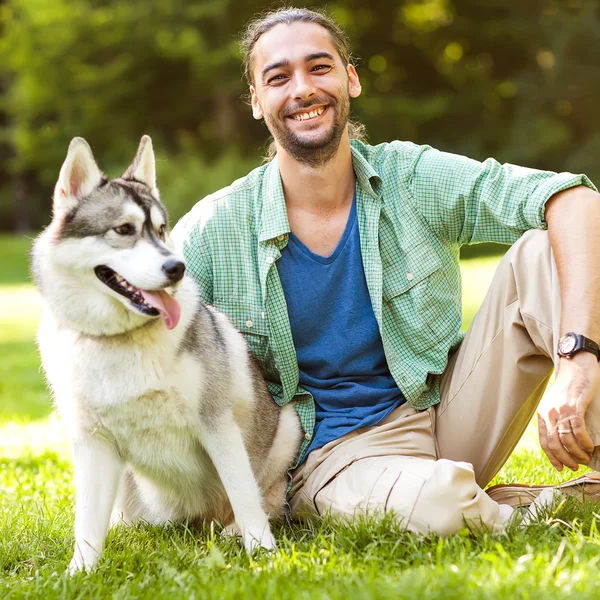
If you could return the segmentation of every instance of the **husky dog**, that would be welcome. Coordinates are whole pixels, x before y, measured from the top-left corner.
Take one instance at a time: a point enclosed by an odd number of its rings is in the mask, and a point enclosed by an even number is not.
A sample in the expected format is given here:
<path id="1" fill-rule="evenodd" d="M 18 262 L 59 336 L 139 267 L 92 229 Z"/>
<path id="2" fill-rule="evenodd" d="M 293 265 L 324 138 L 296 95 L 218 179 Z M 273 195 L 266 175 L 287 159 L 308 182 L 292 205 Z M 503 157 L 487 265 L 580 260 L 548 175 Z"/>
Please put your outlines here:
<path id="1" fill-rule="evenodd" d="M 135 160 L 121 178 L 108 181 L 98 169 L 88 143 L 79 137 L 72 140 L 55 188 L 52 223 L 36 240 L 32 254 L 34 280 L 42 297 L 44 309 L 37 338 L 43 364 L 57 407 L 73 438 L 76 497 L 74 555 L 70 565 L 71 573 L 95 565 L 111 524 L 141 520 L 154 524 L 185 520 L 217 520 L 242 537 L 247 550 L 276 547 L 267 517 L 283 515 L 288 470 L 300 443 L 300 423 L 292 405 L 280 409 L 271 398 L 241 335 L 224 315 L 200 302 L 198 289 L 175 252 L 167 231 L 167 217 L 156 188 L 154 155 L 150 138 L 143 136 Z"/>

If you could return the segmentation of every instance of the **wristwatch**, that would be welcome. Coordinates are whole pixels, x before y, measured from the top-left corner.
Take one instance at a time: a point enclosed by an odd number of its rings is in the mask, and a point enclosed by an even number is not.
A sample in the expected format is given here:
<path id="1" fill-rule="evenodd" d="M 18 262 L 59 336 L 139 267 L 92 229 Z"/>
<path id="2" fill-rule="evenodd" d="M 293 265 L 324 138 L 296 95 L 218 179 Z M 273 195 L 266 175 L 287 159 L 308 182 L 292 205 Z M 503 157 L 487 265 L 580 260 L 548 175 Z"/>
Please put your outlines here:
<path id="1" fill-rule="evenodd" d="M 590 339 L 582 335 L 573 332 L 569 332 L 562 336 L 558 342 L 557 352 L 559 356 L 570 358 L 580 351 L 586 351 L 595 355 L 600 363 L 600 349 L 599 345 Z"/>

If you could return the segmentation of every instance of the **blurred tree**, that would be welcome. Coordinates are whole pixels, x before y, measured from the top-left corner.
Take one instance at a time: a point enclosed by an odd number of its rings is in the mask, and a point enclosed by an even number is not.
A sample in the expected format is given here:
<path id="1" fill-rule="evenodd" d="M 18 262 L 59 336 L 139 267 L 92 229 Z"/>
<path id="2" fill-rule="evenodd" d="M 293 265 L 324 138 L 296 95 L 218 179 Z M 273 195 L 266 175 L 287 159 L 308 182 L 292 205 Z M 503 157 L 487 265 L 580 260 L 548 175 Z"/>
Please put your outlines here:
<path id="1" fill-rule="evenodd" d="M 40 224 L 47 220 L 49 195 L 70 139 L 81 134 L 89 140 L 106 170 L 124 166 L 133 154 L 139 135 L 149 133 L 154 137 L 159 161 L 159 177 L 163 166 L 180 214 L 198 198 L 259 162 L 260 148 L 267 136 L 266 128 L 253 120 L 241 97 L 245 90 L 235 38 L 247 20 L 264 7 L 241 0 L 130 0 L 0 0 L 0 179 L 0 228 Z M 594 72 L 600 61 L 600 2 L 596 0 L 487 0 L 405 0 L 401 2 L 342 0 L 326 5 L 351 35 L 364 90 L 352 109 L 367 126 L 373 144 L 398 137 L 483 159 L 489 155 L 534 167 L 583 171 L 600 180 L 600 116 L 595 109 L 600 83 Z"/>
<path id="2" fill-rule="evenodd" d="M 161 152 L 184 149 L 215 157 L 230 146 L 244 142 L 237 123 L 242 106 L 236 107 L 243 88 L 237 48 L 234 37 L 237 29 L 229 17 L 235 3 L 231 0 L 206 0 L 194 3 L 178 0 L 137 1 L 124 3 L 101 0 L 10 0 L 0 7 L 0 76 L 5 88 L 0 108 L 8 118 L 2 124 L 2 137 L 13 148 L 8 167 L 18 181 L 20 174 L 34 172 L 38 182 L 49 191 L 70 139 L 76 135 L 86 136 L 106 166 L 123 165 L 132 157 L 138 139 L 144 133 L 152 133 Z M 239 2 L 235 11 L 242 19 L 247 17 Z"/>

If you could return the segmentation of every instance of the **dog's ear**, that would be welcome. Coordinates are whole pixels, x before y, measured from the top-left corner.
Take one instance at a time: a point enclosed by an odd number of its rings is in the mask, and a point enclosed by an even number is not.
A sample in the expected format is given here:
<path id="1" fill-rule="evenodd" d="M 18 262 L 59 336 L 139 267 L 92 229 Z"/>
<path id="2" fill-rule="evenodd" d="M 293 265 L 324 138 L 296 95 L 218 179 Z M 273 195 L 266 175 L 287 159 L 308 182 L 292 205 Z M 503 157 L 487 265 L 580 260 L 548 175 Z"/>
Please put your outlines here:
<path id="1" fill-rule="evenodd" d="M 94 159 L 91 148 L 83 138 L 77 137 L 70 142 L 66 158 L 61 168 L 59 176 L 54 192 L 53 202 L 55 215 L 70 210 L 76 206 L 80 200 L 89 195 L 104 179 Z"/>
<path id="2" fill-rule="evenodd" d="M 154 195 L 158 196 L 158 192 L 156 185 L 155 158 L 151 139 L 148 135 L 144 135 L 141 139 L 135 158 L 130 166 L 123 175 L 121 179 L 130 180 L 135 180 L 145 184 L 151 191 Z"/>

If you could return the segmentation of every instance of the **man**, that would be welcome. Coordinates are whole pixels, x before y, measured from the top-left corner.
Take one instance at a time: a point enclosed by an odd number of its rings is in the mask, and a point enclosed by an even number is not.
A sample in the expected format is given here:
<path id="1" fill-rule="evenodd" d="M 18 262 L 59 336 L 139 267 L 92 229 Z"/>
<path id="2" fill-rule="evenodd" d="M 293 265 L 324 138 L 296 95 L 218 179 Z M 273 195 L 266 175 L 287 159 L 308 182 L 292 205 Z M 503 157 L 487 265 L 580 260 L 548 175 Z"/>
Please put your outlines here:
<path id="1" fill-rule="evenodd" d="M 281 9 L 250 24 L 243 46 L 254 119 L 263 119 L 274 139 L 275 159 L 198 204 L 178 225 L 187 267 L 201 287 L 204 300 L 226 313 L 244 334 L 278 405 L 294 401 L 306 435 L 293 474 L 290 502 L 294 517 L 394 510 L 409 531 L 452 533 L 468 522 L 502 530 L 512 515 L 512 507 L 497 504 L 482 490 L 507 459 L 533 415 L 556 357 L 557 377 L 538 409 L 540 443 L 554 467 L 600 466 L 600 401 L 598 397 L 600 322 L 600 196 L 585 176 L 543 172 L 487 161 L 481 163 L 402 141 L 371 147 L 355 139 L 356 127 L 349 122 L 349 103 L 362 92 L 345 35 L 328 16 L 303 9 Z M 461 335 L 460 245 L 480 241 L 514 243 L 499 268 L 486 299 L 463 342 Z M 563 357 L 556 356 L 559 339 L 569 331 L 577 336 L 562 338 Z"/>

